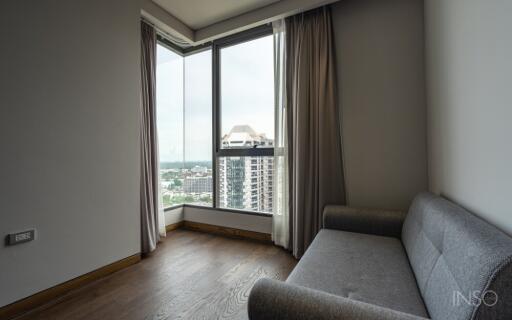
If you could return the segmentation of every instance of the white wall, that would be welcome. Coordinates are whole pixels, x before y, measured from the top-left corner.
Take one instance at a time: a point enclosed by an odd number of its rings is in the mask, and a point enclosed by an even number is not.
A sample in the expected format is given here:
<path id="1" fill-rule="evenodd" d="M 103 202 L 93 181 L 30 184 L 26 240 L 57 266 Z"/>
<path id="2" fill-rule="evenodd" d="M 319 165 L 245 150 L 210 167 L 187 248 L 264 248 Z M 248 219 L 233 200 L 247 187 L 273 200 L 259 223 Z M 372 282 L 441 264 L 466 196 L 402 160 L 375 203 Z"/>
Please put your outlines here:
<path id="1" fill-rule="evenodd" d="M 430 189 L 455 201 L 512 235 L 512 214 L 510 202 L 512 195 L 512 39 L 510 34 L 512 29 L 512 2 L 508 0 L 427 0 L 425 4 L 426 23 L 428 109 L 428 120 Z"/>
<path id="2" fill-rule="evenodd" d="M 165 224 L 166 226 L 180 222 L 184 220 L 184 209 L 183 207 L 179 207 L 174 209 L 166 211 L 165 212 Z"/>
<path id="3" fill-rule="evenodd" d="M 184 207 L 184 220 L 189 221 L 202 223 L 221 226 L 264 233 L 270 234 L 272 231 L 272 218 L 267 216 L 262 216 L 247 214 L 243 214 L 219 210 L 214 209 L 191 207 Z"/>
<path id="4" fill-rule="evenodd" d="M 220 226 L 252 231 L 271 234 L 272 230 L 272 217 L 266 216 L 247 214 L 243 214 L 205 207 L 203 208 L 186 206 L 184 207 L 179 207 L 165 212 L 165 221 L 167 226 L 182 221 L 189 221 Z"/>
<path id="5" fill-rule="evenodd" d="M 342 0 L 333 5 L 333 17 L 338 69 L 338 92 L 342 115 L 342 127 L 347 194 L 348 205 L 355 206 L 407 209 L 414 195 L 427 189 L 426 120 L 424 69 L 423 0 Z"/>
<path id="6" fill-rule="evenodd" d="M 98 0 L 64 1 L 38 0 L 12 0 L 3 2 L 0 14 L 0 28 L 2 35 L 2 49 L 0 53 L 0 85 L 1 97 L 0 120 L 0 237 L 4 237 L 7 233 L 34 227 L 37 231 L 37 241 L 10 247 L 0 246 L 0 307 L 52 286 L 139 252 L 139 92 L 140 88 L 139 61 L 140 44 L 139 29 L 140 6 L 137 0 L 108 1 Z"/>

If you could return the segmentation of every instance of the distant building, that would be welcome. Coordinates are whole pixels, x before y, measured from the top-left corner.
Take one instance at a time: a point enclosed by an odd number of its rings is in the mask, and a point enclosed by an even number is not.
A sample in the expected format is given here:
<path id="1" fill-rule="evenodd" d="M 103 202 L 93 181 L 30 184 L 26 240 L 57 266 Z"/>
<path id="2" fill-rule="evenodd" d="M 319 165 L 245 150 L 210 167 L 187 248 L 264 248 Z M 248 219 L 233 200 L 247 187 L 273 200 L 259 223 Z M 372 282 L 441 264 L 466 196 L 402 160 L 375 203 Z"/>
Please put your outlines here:
<path id="1" fill-rule="evenodd" d="M 254 131 L 250 126 L 246 125 L 238 125 L 233 127 L 229 133 L 223 136 L 222 141 L 222 148 L 238 148 L 242 147 L 249 148 L 256 146 L 265 147 L 273 147 L 273 140 L 266 137 L 265 134 L 259 134 Z"/>
<path id="2" fill-rule="evenodd" d="M 161 187 L 164 189 L 166 189 L 172 186 L 173 185 L 173 181 L 161 181 L 160 184 L 161 182 Z"/>
<path id="3" fill-rule="evenodd" d="M 272 212 L 273 161 L 273 157 L 221 157 L 219 160 L 219 201 L 221 207 L 225 207 L 243 209 L 266 212 Z M 233 127 L 229 134 L 225 135 L 222 139 L 222 146 L 225 148 L 231 148 L 240 147 L 251 148 L 255 146 L 262 147 L 273 147 L 273 140 L 268 138 L 263 134 L 258 134 L 249 126 L 243 125 Z"/>
<path id="4" fill-rule="evenodd" d="M 195 165 L 197 166 L 194 166 L 191 170 L 191 172 L 196 173 L 207 173 L 207 167 L 199 166 Z"/>
<path id="5" fill-rule="evenodd" d="M 212 178 L 211 176 L 208 176 L 204 177 L 187 177 L 184 179 L 183 190 L 186 193 L 211 193 L 213 188 L 212 187 L 213 181 L 212 183 Z"/>

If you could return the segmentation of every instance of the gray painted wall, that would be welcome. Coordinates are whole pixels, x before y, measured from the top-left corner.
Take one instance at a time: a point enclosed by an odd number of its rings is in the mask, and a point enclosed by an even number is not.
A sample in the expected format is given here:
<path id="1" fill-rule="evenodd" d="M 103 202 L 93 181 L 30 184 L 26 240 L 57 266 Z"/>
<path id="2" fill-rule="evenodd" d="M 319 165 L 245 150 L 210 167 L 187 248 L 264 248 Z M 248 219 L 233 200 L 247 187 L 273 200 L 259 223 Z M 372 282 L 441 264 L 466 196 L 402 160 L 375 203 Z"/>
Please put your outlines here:
<path id="1" fill-rule="evenodd" d="M 423 0 L 344 0 L 333 5 L 333 14 L 337 54 L 339 99 L 342 112 L 342 128 L 348 205 L 354 206 L 377 207 L 407 209 L 414 195 L 427 189 L 426 120 L 426 110 L 424 86 L 424 75 Z"/>
<path id="2" fill-rule="evenodd" d="M 512 43 L 510 33 L 512 29 L 512 2 L 508 0 L 427 0 L 425 4 L 426 26 L 428 109 L 428 120 L 430 189 L 459 203 L 512 235 L 512 219 L 510 201 L 512 194 L 512 86 Z"/>
<path id="3" fill-rule="evenodd" d="M 37 229 L 37 241 L 10 247 L 0 246 L 0 306 L 4 305 L 136 253 L 140 251 L 139 236 L 139 94 L 140 86 L 139 57 L 140 47 L 139 28 L 140 6 L 138 0 L 84 0 L 80 1 L 19 0 L 4 2 L 0 14 L 0 28 L 2 35 L 2 49 L 0 53 L 0 86 L 1 94 L 0 127 L 1 164 L 0 169 L 0 237 L 4 237 L 7 233 L 33 227 Z"/>
<path id="4" fill-rule="evenodd" d="M 0 306 L 7 304 L 125 257 L 139 252 L 139 117 L 139 24 L 140 6 L 138 0 L 54 2 L 21 0 L 7 2 L 0 13 L 0 21 L 4 46 L 0 52 L 2 100 L 0 123 L 0 139 L 2 148 L 0 190 L 0 235 L 32 227 L 38 230 L 37 241 L 13 247 L 0 247 Z M 349 205 L 397 208 L 406 208 L 415 193 L 426 188 L 425 119 L 423 81 L 422 1 L 413 0 L 347 0 L 334 5 L 336 44 L 338 55 L 340 101 L 343 113 L 343 129 Z M 243 221 L 223 213 L 222 220 L 229 226 L 263 232 L 270 230 L 270 219 L 251 216 Z M 194 209 L 169 218 L 179 220 L 184 213 L 188 220 L 209 223 L 220 223 L 210 219 L 208 210 Z"/>

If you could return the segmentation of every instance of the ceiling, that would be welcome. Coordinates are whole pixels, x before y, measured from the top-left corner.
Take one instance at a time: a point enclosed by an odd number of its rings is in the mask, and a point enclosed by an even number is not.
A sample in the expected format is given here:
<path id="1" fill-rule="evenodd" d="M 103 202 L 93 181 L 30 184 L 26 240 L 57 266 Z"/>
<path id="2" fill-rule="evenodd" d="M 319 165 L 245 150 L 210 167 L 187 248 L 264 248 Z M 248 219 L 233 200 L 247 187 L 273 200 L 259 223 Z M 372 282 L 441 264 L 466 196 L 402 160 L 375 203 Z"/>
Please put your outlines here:
<path id="1" fill-rule="evenodd" d="M 142 0 L 141 14 L 144 19 L 155 26 L 161 33 L 166 34 L 172 40 L 177 38 L 179 43 L 186 43 L 192 46 L 196 46 L 239 32 L 259 26 L 324 5 L 339 1 L 340 0 Z"/>
<path id="2" fill-rule="evenodd" d="M 185 24 L 192 30 L 197 30 L 208 26 L 263 7 L 281 1 L 279 0 L 153 0 L 153 2 Z"/>

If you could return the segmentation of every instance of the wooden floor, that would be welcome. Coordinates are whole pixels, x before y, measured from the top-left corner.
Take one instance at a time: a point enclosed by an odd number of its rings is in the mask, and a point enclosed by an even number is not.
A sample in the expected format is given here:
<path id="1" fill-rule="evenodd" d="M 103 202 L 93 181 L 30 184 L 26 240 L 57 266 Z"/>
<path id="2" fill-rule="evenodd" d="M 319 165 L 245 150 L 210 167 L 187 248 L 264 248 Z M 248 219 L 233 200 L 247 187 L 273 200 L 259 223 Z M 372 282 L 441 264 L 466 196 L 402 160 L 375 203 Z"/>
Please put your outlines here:
<path id="1" fill-rule="evenodd" d="M 250 290 L 255 282 L 262 277 L 285 279 L 297 263 L 286 251 L 271 245 L 245 240 L 234 239 L 180 229 L 169 233 L 167 237 L 150 257 L 144 259 L 139 263 L 69 294 L 61 299 L 21 317 L 23 319 L 171 319 L 247 319 L 246 304 Z"/>

